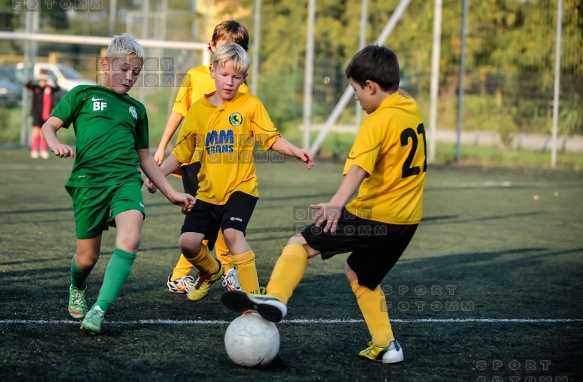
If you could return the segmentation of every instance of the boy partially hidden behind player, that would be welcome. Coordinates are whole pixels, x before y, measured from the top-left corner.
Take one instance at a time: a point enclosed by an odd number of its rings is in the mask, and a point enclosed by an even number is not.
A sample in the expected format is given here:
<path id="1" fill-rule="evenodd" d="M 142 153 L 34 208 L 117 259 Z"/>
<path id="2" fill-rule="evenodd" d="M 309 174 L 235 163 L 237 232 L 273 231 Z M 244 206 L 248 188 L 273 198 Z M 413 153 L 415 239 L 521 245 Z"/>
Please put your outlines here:
<path id="1" fill-rule="evenodd" d="M 424 125 L 416 102 L 411 98 L 398 92 L 400 77 L 398 60 L 394 52 L 387 48 L 375 45 L 366 47 L 355 55 L 344 71 L 362 108 L 369 114 L 363 121 L 344 167 L 344 178 L 338 190 L 329 202 L 309 206 L 317 211 L 314 219 L 317 221 L 289 240 L 275 266 L 266 289 L 267 295 L 254 295 L 239 291 L 226 292 L 221 299 L 226 308 L 239 312 L 252 309 L 269 321 L 278 322 L 286 315 L 288 302 L 304 274 L 308 259 L 320 254 L 324 260 L 340 253 L 352 252 L 347 258 L 345 272 L 372 338 L 367 347 L 358 354 L 362 357 L 387 363 L 403 362 L 403 352 L 392 331 L 384 295 L 380 283 L 396 263 L 410 242 L 421 219 L 426 170 L 426 153 Z M 349 203 L 347 203 L 357 189 L 359 194 Z"/>
<path id="2" fill-rule="evenodd" d="M 205 297 L 213 283 L 220 279 L 224 272 L 223 265 L 211 256 L 208 249 L 212 247 L 221 230 L 231 255 L 243 290 L 253 291 L 258 287 L 254 253 L 245 239 L 245 231 L 259 196 L 254 154 L 255 142 L 259 143 L 265 150 L 274 150 L 303 161 L 310 169 L 314 162 L 308 151 L 298 148 L 282 138 L 259 99 L 247 93 L 240 93 L 239 88 L 246 79 L 250 63 L 249 57 L 244 48 L 237 44 L 226 44 L 214 51 L 211 74 L 215 82 L 216 91 L 203 97 L 193 104 L 188 112 L 173 151 L 160 167 L 165 175 L 172 173 L 183 163 L 190 163 L 193 156 L 198 156 L 201 166 L 198 176 L 199 183 L 195 206 L 185 217 L 179 242 L 183 254 L 199 271 L 198 279 L 187 294 L 188 300 L 197 301 Z M 156 190 L 145 180 L 150 192 Z M 208 247 L 202 242 L 208 239 Z M 256 287 L 249 286 L 255 283 Z"/>
<path id="3" fill-rule="evenodd" d="M 76 230 L 77 247 L 71 263 L 71 280 L 68 310 L 73 318 L 82 318 L 81 329 L 93 334 L 100 333 L 105 314 L 114 301 L 130 273 L 141 239 L 141 233 L 145 212 L 141 188 L 143 183 L 140 168 L 172 203 L 189 210 L 194 205 L 194 196 L 180 193 L 172 188 L 149 152 L 149 138 L 147 114 L 143 105 L 128 95 L 142 69 L 144 54 L 143 48 L 134 38 L 126 34 L 114 36 L 107 50 L 106 57 L 101 59 L 100 66 L 105 75 L 102 86 L 76 86 L 59 103 L 42 129 L 49 148 L 56 156 L 63 158 L 75 158 L 72 172 L 65 186 L 73 201 Z M 87 311 L 86 293 L 88 277 L 99 258 L 102 234 L 110 226 L 116 226 L 115 248 L 105 271 L 103 283 L 95 304 Z M 57 131 L 63 127 L 68 128 L 73 122 L 76 138 L 76 152 L 69 146 L 60 142 L 57 137 Z"/>

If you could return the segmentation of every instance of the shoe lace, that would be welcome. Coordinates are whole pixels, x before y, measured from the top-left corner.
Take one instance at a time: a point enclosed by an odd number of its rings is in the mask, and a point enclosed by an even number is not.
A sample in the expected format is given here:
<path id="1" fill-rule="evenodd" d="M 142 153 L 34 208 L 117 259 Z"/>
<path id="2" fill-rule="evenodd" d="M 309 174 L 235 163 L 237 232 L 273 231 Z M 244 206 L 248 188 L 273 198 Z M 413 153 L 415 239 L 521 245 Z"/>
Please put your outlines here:
<path id="1" fill-rule="evenodd" d="M 75 305 L 84 305 L 85 301 L 84 300 L 84 291 L 80 290 L 76 288 L 73 288 L 72 291 L 71 295 L 72 303 Z"/>
<path id="2" fill-rule="evenodd" d="M 181 285 L 186 286 L 192 286 L 194 283 L 194 279 L 191 277 L 193 276 L 185 276 L 171 282 L 173 283 L 177 286 Z"/>
<path id="3" fill-rule="evenodd" d="M 191 276 L 186 276 L 182 278 L 181 277 L 180 282 L 187 287 L 192 287 L 192 286 L 194 283 L 194 278 Z"/>
<path id="4" fill-rule="evenodd" d="M 88 313 L 85 319 L 95 325 L 100 325 L 100 321 L 101 323 L 103 321 L 105 312 L 101 309 L 93 308 Z"/>
<path id="5" fill-rule="evenodd" d="M 240 283 L 236 275 L 235 271 L 230 271 L 222 277 L 222 285 L 230 290 L 240 290 L 241 288 Z"/>
<path id="6" fill-rule="evenodd" d="M 370 344 L 370 346 L 362 351 L 362 354 L 369 357 L 376 358 L 383 349 L 384 348 L 380 348 L 369 342 Z"/>

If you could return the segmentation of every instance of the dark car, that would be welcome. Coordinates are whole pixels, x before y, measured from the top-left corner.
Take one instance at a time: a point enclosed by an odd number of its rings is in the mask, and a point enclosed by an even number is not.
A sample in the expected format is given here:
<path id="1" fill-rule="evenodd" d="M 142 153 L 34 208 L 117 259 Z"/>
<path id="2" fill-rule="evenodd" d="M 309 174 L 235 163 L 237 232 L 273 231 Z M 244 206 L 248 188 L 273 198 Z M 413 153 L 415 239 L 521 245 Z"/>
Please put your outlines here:
<path id="1" fill-rule="evenodd" d="M 18 82 L 16 78 L 16 68 L 12 66 L 2 65 L 0 68 L 0 107 L 16 107 L 21 104 L 22 94 L 23 87 Z"/>

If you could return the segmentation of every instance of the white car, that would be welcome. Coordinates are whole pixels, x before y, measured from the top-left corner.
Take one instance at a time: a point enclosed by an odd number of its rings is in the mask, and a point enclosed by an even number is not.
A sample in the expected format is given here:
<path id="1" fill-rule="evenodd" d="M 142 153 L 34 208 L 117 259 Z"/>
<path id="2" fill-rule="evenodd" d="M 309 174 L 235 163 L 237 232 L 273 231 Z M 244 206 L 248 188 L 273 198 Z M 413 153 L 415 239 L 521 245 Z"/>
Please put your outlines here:
<path id="1" fill-rule="evenodd" d="M 45 73 L 49 79 L 53 81 L 66 93 L 78 85 L 95 85 L 96 82 L 82 77 L 81 75 L 70 66 L 63 64 L 35 63 L 33 74 L 33 78 L 25 78 L 24 67 L 24 63 L 18 63 L 16 66 L 16 75 L 19 81 L 23 84 L 32 79 L 37 80 L 40 76 L 41 72 Z"/>

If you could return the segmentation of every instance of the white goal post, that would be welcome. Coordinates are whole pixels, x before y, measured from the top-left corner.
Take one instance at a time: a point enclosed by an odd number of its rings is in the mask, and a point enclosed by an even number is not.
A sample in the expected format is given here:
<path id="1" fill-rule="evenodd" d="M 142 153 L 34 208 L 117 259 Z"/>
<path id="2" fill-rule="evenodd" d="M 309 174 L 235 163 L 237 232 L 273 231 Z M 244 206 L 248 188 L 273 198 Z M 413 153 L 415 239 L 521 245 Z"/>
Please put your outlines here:
<path id="1" fill-rule="evenodd" d="M 316 155 L 324 141 L 332 126 L 338 119 L 346 106 L 353 96 L 353 89 L 349 86 L 348 86 L 339 100 L 316 139 L 308 150 L 314 155 Z M 411 1 L 412 0 L 402 0 L 385 26 L 383 30 L 375 42 L 375 44 L 383 44 L 390 34 L 398 22 Z"/>

